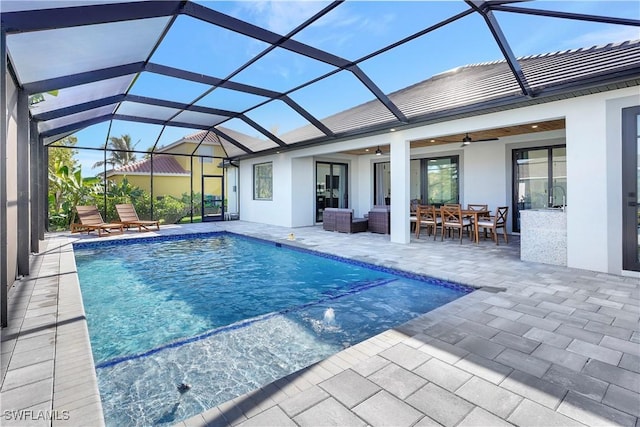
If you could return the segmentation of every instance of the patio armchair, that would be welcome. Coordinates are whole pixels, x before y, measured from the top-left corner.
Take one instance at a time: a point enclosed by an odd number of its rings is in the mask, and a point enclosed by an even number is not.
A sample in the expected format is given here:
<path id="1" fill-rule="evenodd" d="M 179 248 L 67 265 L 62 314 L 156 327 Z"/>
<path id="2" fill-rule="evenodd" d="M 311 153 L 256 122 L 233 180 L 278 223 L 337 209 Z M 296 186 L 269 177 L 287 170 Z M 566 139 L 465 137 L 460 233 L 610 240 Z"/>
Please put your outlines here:
<path id="1" fill-rule="evenodd" d="M 339 208 L 325 208 L 323 214 L 323 230 L 351 233 L 362 232 L 367 231 L 368 224 L 368 220 L 364 218 L 353 218 L 353 209 Z"/>
<path id="2" fill-rule="evenodd" d="M 378 233 L 383 234 L 390 234 L 390 206 L 384 205 L 374 205 L 373 209 L 369 211 L 368 216 L 368 228 L 370 232 Z"/>
<path id="3" fill-rule="evenodd" d="M 92 231 L 97 230 L 99 238 L 103 236 L 103 232 L 107 234 L 113 234 L 114 230 L 118 230 L 118 234 L 122 234 L 124 231 L 124 225 L 120 223 L 105 223 L 97 207 L 95 206 L 76 206 L 76 210 L 80 224 L 71 224 L 71 233 L 86 231 L 88 235 Z"/>

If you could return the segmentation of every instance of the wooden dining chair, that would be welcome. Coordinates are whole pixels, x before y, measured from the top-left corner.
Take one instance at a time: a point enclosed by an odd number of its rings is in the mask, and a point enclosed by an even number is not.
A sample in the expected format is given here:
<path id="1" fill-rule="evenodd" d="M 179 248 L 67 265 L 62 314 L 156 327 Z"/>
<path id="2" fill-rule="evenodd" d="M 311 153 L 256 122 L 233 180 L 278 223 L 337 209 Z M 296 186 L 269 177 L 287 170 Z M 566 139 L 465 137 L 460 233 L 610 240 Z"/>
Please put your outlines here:
<path id="1" fill-rule="evenodd" d="M 491 230 L 493 239 L 497 245 L 499 245 L 497 231 L 497 230 L 502 227 L 505 243 L 508 243 L 508 240 L 506 228 L 507 221 L 508 207 L 504 206 L 505 207 L 498 207 L 497 211 L 495 216 L 488 218 L 480 218 L 477 225 L 479 228 L 483 228 L 486 234 L 486 230 Z"/>
<path id="2" fill-rule="evenodd" d="M 441 224 L 441 220 L 437 214 L 435 206 L 429 205 L 418 205 L 416 212 L 416 231 L 415 229 L 416 238 L 419 238 L 421 229 L 426 228 L 429 236 L 433 231 L 435 241 L 437 234 L 437 227 Z"/>
<path id="3" fill-rule="evenodd" d="M 470 226 L 471 228 L 471 222 L 468 218 L 464 218 L 460 206 L 454 207 L 455 206 L 444 206 L 440 207 L 442 224 L 441 227 L 441 241 L 443 241 L 446 230 L 453 230 L 457 229 L 459 231 L 460 243 L 462 243 L 462 233 L 466 228 L 471 238 Z"/>
<path id="4" fill-rule="evenodd" d="M 467 206 L 467 210 L 478 211 L 487 211 L 488 209 L 488 205 L 486 204 L 468 204 Z"/>
<path id="5" fill-rule="evenodd" d="M 467 211 L 488 211 L 488 204 L 467 204 Z M 483 219 L 489 220 L 489 216 L 488 214 L 484 215 L 484 213 L 482 216 L 478 215 L 478 220 Z M 472 224 L 472 228 L 474 228 L 477 226 L 474 224 Z M 469 218 L 473 218 L 472 214 L 471 216 L 470 214 Z"/>
<path id="6" fill-rule="evenodd" d="M 416 230 L 417 226 L 417 208 L 419 204 L 417 200 L 416 201 L 412 200 L 410 203 L 410 217 L 409 215 L 410 223 L 410 231 L 413 232 Z"/>

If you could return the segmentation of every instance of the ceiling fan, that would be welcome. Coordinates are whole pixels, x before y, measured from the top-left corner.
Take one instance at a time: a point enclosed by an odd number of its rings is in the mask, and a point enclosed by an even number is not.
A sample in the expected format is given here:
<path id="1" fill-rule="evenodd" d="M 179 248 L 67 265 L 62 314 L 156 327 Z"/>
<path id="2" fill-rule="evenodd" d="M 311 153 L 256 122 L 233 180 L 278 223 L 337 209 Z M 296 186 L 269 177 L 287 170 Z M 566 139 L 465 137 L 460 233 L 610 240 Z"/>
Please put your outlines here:
<path id="1" fill-rule="evenodd" d="M 462 145 L 460 146 L 464 147 L 471 144 L 471 143 L 480 142 L 491 141 L 498 140 L 498 138 L 490 138 L 480 139 L 476 140 L 471 138 L 467 132 L 462 140 Z"/>

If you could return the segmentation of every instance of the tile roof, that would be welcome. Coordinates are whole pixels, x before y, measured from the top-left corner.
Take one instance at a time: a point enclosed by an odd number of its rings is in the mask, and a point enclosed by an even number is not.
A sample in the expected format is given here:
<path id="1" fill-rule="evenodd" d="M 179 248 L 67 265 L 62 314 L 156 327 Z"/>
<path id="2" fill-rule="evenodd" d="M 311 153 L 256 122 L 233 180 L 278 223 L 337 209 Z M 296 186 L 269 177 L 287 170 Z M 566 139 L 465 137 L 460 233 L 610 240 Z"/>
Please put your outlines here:
<path id="1" fill-rule="evenodd" d="M 204 130 L 183 137 L 181 141 L 186 141 L 191 142 L 200 143 L 204 136 L 204 142 L 211 143 L 220 143 L 218 136 L 213 132 L 208 131 Z"/>
<path id="2" fill-rule="evenodd" d="M 154 155 L 153 162 L 154 174 L 164 174 L 185 175 L 189 175 L 189 171 L 184 169 L 173 156 L 161 155 Z M 147 158 L 140 161 L 112 169 L 108 175 L 132 173 L 142 173 L 151 174 L 151 159 Z"/>
<path id="3" fill-rule="evenodd" d="M 529 85 L 536 95 L 531 98 L 524 98 L 517 82 L 505 60 L 463 66 L 434 76 L 426 80 L 389 94 L 389 98 L 414 123 L 446 118 L 451 119 L 463 114 L 477 113 L 492 108 L 512 108 L 517 105 L 525 105 L 581 95 L 582 91 L 626 81 L 640 86 L 640 40 L 524 57 L 517 59 Z M 364 127 L 390 125 L 397 125 L 399 121 L 376 99 L 320 120 L 337 134 L 352 132 Z M 315 126 L 307 125 L 282 136 L 282 140 L 295 140 L 302 141 L 313 137 Z M 621 83 L 625 88 L 629 83 Z"/>

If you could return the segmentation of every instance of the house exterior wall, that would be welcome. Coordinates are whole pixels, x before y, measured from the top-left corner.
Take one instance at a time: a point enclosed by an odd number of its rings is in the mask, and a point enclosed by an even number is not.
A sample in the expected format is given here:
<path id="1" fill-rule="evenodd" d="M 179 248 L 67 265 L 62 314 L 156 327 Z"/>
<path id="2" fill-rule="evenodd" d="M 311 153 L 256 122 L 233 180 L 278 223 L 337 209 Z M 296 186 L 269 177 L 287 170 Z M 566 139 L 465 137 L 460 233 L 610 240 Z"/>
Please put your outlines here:
<path id="1" fill-rule="evenodd" d="M 248 221 L 289 227 L 293 226 L 292 215 L 292 200 L 299 197 L 303 198 L 305 194 L 295 195 L 291 192 L 292 186 L 291 182 L 292 172 L 292 156 L 283 154 L 279 154 L 249 160 L 245 160 L 240 163 L 239 177 L 240 181 L 240 201 L 241 219 Z M 273 178 L 272 184 L 273 196 L 271 200 L 255 200 L 253 196 L 254 185 L 253 180 L 253 174 L 254 164 L 272 162 Z M 304 209 L 301 203 L 297 203 L 296 209 Z M 301 225 L 311 225 L 311 218 Z M 313 171 L 308 169 L 307 173 L 312 179 Z"/>
<path id="2" fill-rule="evenodd" d="M 302 167 L 305 163 L 295 159 L 313 159 L 329 156 L 350 162 L 351 206 L 358 216 L 367 212 L 373 204 L 373 162 L 389 160 L 389 156 L 360 156 L 356 159 L 351 156 L 335 154 L 345 150 L 401 143 L 408 141 L 532 122 L 565 118 L 567 128 L 563 131 L 545 132 L 501 138 L 499 141 L 473 144 L 463 149 L 459 143 L 411 150 L 411 158 L 459 154 L 461 173 L 460 180 L 461 204 L 487 202 L 491 209 L 504 205 L 509 206 L 511 211 L 512 151 L 518 148 L 563 144 L 567 145 L 567 178 L 568 266 L 577 268 L 621 274 L 621 219 L 622 215 L 620 175 L 621 165 L 620 118 L 622 108 L 640 104 L 640 97 L 637 87 L 632 87 L 478 116 L 396 131 L 392 137 L 388 134 L 373 135 L 271 156 L 243 160 L 240 165 L 240 206 L 244 220 L 284 226 L 301 226 L 314 224 L 314 217 L 304 200 L 309 200 L 313 208 L 314 201 L 308 195 L 313 193 L 315 167 Z M 253 164 L 273 160 L 273 201 L 253 201 Z M 392 159 L 391 168 L 396 164 L 406 167 L 404 159 Z M 404 241 L 405 228 L 401 226 L 401 235 L 395 241 Z M 598 226 L 594 227 L 594 218 L 598 218 Z M 307 191 L 304 182 L 311 182 Z M 297 184 L 291 185 L 290 179 L 295 179 Z"/>
<path id="3" fill-rule="evenodd" d="M 292 188 L 291 194 L 292 216 L 292 227 L 308 225 L 309 219 L 314 217 L 314 213 L 315 193 L 313 191 L 314 187 L 314 174 L 309 174 L 308 170 L 315 170 L 315 164 L 312 157 L 296 158 L 292 159 L 292 178 L 291 182 Z"/>
<path id="4" fill-rule="evenodd" d="M 201 172 L 207 175 L 221 175 L 224 169 L 217 167 L 221 160 L 212 158 L 210 162 L 203 162 L 202 165 L 200 159 L 196 157 L 193 162 L 193 170 L 196 176 L 200 176 Z M 181 154 L 185 154 L 190 155 L 197 148 L 197 143 L 185 142 L 165 151 L 166 153 Z M 191 170 L 191 161 L 190 157 L 184 156 L 175 156 L 175 158 L 182 167 L 187 171 Z M 226 157 L 221 146 L 213 146 L 214 150 L 213 155 L 221 158 Z"/>
<path id="5" fill-rule="evenodd" d="M 189 193 L 191 184 L 191 177 L 180 175 L 164 175 L 154 174 L 153 181 L 154 191 L 154 195 L 170 195 L 179 198 L 185 193 Z M 195 157 L 193 161 L 193 193 L 202 193 L 201 180 L 202 174 L 209 175 L 224 175 L 224 169 L 219 167 L 220 159 L 211 159 L 211 162 L 201 162 L 200 157 Z M 129 183 L 142 189 L 148 192 L 151 192 L 151 182 L 149 174 L 122 174 L 113 175 L 109 178 L 119 184 L 126 177 Z M 175 154 L 191 154 L 198 144 L 186 142 L 165 151 L 166 153 Z M 174 156 L 175 160 L 187 171 L 191 171 L 191 158 L 187 156 Z M 222 148 L 218 146 L 213 146 L 215 156 L 225 157 Z M 216 193 L 220 194 L 220 186 L 209 183 Z"/>

